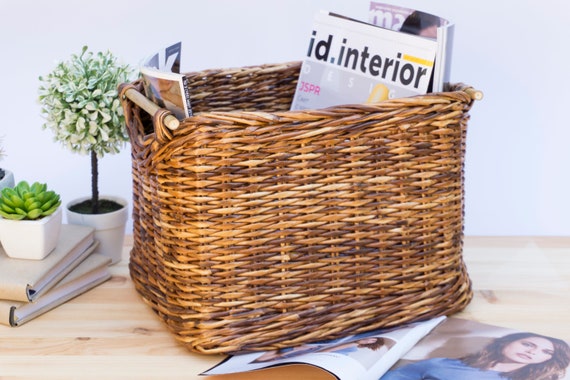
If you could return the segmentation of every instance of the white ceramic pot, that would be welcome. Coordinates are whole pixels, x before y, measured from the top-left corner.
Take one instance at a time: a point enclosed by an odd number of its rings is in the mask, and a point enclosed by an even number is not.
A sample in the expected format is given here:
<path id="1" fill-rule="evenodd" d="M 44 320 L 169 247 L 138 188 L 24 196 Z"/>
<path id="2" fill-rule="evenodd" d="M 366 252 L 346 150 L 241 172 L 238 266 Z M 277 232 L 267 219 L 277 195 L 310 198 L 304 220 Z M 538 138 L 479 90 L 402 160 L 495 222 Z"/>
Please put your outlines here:
<path id="1" fill-rule="evenodd" d="M 15 185 L 14 177 L 12 172 L 7 170 L 3 168 L 4 172 L 4 176 L 0 181 L 0 192 L 3 188 L 8 187 L 14 187 Z"/>
<path id="2" fill-rule="evenodd" d="M 62 209 L 60 206 L 55 212 L 48 216 L 37 220 L 15 220 L 5 219 L 0 217 L 0 239 L 3 248 L 7 255 L 12 258 L 40 260 L 45 258 L 56 247 L 61 229 L 62 219 Z"/>
<path id="3" fill-rule="evenodd" d="M 66 209 L 67 222 L 70 224 L 75 224 L 91 226 L 95 229 L 95 239 L 99 241 L 99 246 L 96 251 L 111 258 L 113 265 L 121 260 L 125 233 L 125 228 L 128 217 L 128 202 L 122 198 L 118 197 L 103 195 L 100 199 L 112 200 L 124 206 L 122 209 L 113 212 L 102 214 L 83 214 L 71 211 L 69 208 L 74 205 L 82 202 L 92 197 L 87 197 L 79 198 L 67 204 Z"/>

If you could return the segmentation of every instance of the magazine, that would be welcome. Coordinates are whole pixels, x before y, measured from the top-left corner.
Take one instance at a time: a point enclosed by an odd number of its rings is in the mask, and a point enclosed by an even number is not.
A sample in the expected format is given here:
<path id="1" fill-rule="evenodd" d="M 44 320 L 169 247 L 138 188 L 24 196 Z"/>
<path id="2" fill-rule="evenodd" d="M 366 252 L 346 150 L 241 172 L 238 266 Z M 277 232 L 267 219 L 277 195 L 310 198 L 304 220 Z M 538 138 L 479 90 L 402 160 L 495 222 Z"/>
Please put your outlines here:
<path id="1" fill-rule="evenodd" d="M 368 23 L 325 11 L 316 14 L 306 58 L 303 60 L 299 79 L 291 109 L 296 110 L 320 108 L 341 104 L 378 102 L 386 99 L 425 94 L 428 90 L 432 76 L 437 49 L 437 41 L 433 39 L 383 28 Z"/>
<path id="2" fill-rule="evenodd" d="M 340 380 L 417 380 L 424 379 L 501 380 L 570 380 L 570 346 L 567 341 L 546 336 L 454 317 L 440 317 L 394 329 L 381 330 L 337 340 L 305 345 L 285 350 L 233 355 L 202 375 L 237 373 L 271 368 L 275 370 L 309 365 L 322 370 Z"/>
<path id="3" fill-rule="evenodd" d="M 169 110 L 180 120 L 192 115 L 189 87 L 187 77 L 180 73 L 181 49 L 181 42 L 169 46 L 153 55 L 142 63 L 140 67 L 140 72 L 143 83 L 145 94 L 148 98 L 161 107 Z"/>
<path id="4" fill-rule="evenodd" d="M 548 336 L 451 317 L 438 326 L 416 345 L 393 366 L 381 379 L 386 380 L 420 379 L 505 380 L 570 380 L 570 342 Z"/>
<path id="5" fill-rule="evenodd" d="M 437 40 L 437 49 L 433 74 L 432 85 L 427 91 L 442 91 L 449 83 L 453 46 L 454 24 L 444 18 L 432 14 L 417 10 L 400 6 L 371 1 L 369 11 L 369 18 L 368 22 L 374 25 L 396 31 L 418 35 Z"/>
<path id="6" fill-rule="evenodd" d="M 288 365 L 293 363 L 311 365 L 325 370 L 340 380 L 377 380 L 383 374 L 432 329 L 443 321 L 446 317 L 439 317 L 427 321 L 411 324 L 405 327 L 378 330 L 331 341 L 314 343 L 280 350 L 234 355 L 201 375 L 217 375 L 257 370 L 270 367 Z"/>

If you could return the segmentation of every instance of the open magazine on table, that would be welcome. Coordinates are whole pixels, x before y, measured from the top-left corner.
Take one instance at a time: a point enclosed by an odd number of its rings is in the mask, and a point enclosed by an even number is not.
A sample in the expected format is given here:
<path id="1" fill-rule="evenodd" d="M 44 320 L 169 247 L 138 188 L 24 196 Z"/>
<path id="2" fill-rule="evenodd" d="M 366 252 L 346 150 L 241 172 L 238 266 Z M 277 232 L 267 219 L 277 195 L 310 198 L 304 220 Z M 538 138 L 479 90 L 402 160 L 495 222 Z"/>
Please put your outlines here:
<path id="1" fill-rule="evenodd" d="M 371 2 L 369 21 L 356 20 L 345 16 L 326 11 L 320 11 L 315 16 L 307 51 L 303 60 L 297 88 L 291 106 L 291 110 L 322 108 L 339 104 L 372 103 L 388 99 L 419 95 L 429 92 L 441 91 L 449 80 L 454 25 L 442 18 L 426 13 L 381 3 Z"/>
<path id="2" fill-rule="evenodd" d="M 338 340 L 305 345 L 286 350 L 234 355 L 202 375 L 210 375 L 252 371 L 272 367 L 276 371 L 280 366 L 307 365 L 317 367 L 341 380 L 366 380 L 370 379 L 395 380 L 419 380 L 423 379 L 460 380 L 570 380 L 568 372 L 570 364 L 570 346 L 567 341 L 551 337 L 454 317 L 442 317 L 398 328 L 375 331 Z"/>
<path id="3" fill-rule="evenodd" d="M 376 380 L 393 365 L 423 337 L 436 326 L 443 321 L 445 317 L 440 317 L 423 322 L 411 324 L 405 327 L 379 330 L 351 336 L 333 341 L 320 342 L 273 351 L 249 353 L 232 356 L 213 368 L 203 373 L 203 375 L 216 375 L 257 370 L 270 367 L 297 364 L 311 365 L 320 368 L 341 380 Z"/>
<path id="4" fill-rule="evenodd" d="M 148 98 L 161 107 L 169 110 L 180 120 L 192 115 L 189 86 L 186 76 L 180 73 L 181 61 L 181 42 L 178 42 L 157 52 L 142 62 L 139 69 L 143 83 L 145 94 Z"/>

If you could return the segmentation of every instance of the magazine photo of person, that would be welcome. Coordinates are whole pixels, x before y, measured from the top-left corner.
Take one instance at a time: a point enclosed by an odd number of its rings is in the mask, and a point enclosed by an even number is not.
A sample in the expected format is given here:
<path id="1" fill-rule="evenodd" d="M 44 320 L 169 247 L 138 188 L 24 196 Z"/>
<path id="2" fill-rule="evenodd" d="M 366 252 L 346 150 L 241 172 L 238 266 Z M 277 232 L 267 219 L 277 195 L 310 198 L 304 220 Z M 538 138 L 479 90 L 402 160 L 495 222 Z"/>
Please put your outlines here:
<path id="1" fill-rule="evenodd" d="M 319 342 L 271 351 L 234 356 L 204 374 L 236 373 L 284 365 L 311 365 L 321 369 L 341 380 L 570 380 L 570 346 L 567 341 L 533 332 L 527 332 L 455 317 L 442 317 L 398 328 L 375 331 L 333 340 Z"/>
<path id="2" fill-rule="evenodd" d="M 166 109 L 172 112 L 177 119 L 181 120 L 192 115 L 189 84 L 186 76 L 180 72 L 181 64 L 181 55 L 182 43 L 178 42 L 160 50 L 143 61 L 140 66 L 139 69 L 143 84 L 145 95 L 158 106 Z"/>
<path id="3" fill-rule="evenodd" d="M 453 380 L 457 379 L 474 380 L 554 380 L 568 379 L 567 369 L 570 364 L 570 345 L 562 340 L 534 333 L 516 331 L 459 319 L 448 319 L 415 347 L 389 371 L 380 379 L 385 380 L 419 380 L 423 379 L 444 380 Z"/>
<path id="4" fill-rule="evenodd" d="M 396 327 L 377 330 L 335 339 L 310 343 L 262 352 L 247 352 L 234 355 L 202 374 L 215 375 L 253 371 L 281 366 L 302 365 L 310 365 L 321 369 L 333 375 L 340 380 L 371 380 L 376 379 L 390 368 L 398 359 L 436 326 L 444 321 L 446 317 L 437 317 L 429 320 Z"/>

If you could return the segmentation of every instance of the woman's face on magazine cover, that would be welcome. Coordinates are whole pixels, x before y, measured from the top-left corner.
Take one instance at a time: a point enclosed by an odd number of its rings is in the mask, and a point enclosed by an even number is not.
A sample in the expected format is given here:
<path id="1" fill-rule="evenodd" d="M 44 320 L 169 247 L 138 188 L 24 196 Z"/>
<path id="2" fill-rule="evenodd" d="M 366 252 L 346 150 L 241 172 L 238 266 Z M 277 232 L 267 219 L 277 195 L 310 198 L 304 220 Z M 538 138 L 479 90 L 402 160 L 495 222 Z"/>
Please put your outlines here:
<path id="1" fill-rule="evenodd" d="M 520 339 L 512 342 L 505 346 L 502 352 L 507 361 L 524 364 L 535 364 L 544 362 L 552 358 L 554 351 L 554 346 L 550 340 L 540 337 L 527 337 L 529 338 Z"/>

